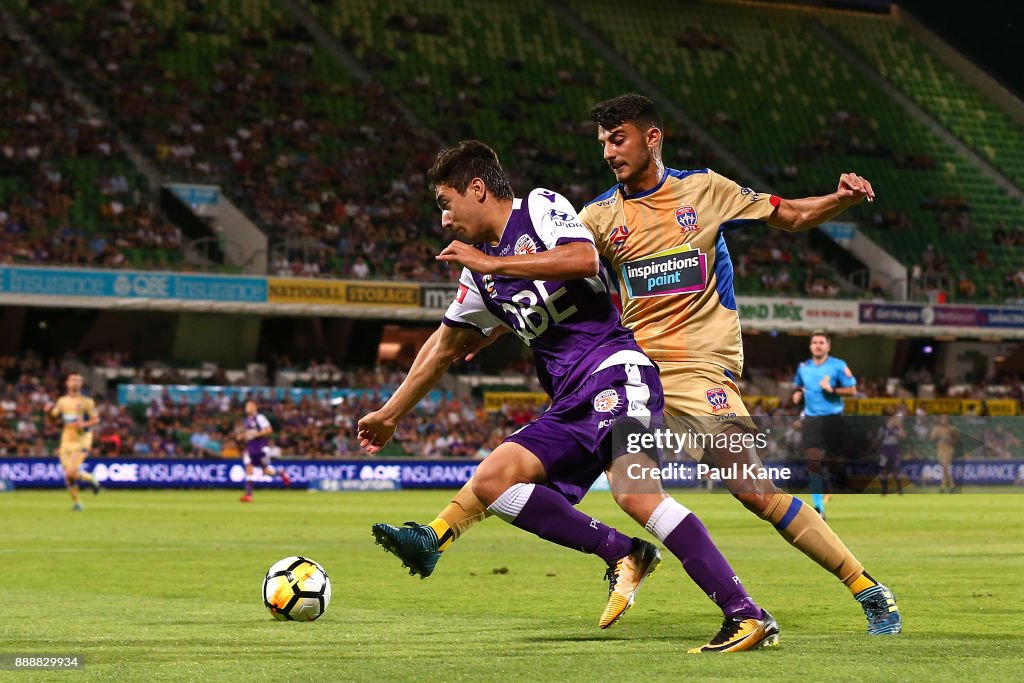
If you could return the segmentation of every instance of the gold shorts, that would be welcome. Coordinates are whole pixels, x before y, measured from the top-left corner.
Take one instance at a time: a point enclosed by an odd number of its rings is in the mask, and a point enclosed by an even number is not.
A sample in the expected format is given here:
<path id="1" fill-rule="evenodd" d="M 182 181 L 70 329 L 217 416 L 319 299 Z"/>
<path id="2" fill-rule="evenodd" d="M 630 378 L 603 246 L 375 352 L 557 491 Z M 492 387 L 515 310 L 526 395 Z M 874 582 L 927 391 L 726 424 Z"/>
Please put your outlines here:
<path id="1" fill-rule="evenodd" d="M 695 461 L 705 461 L 706 456 L 712 455 L 713 459 L 709 464 L 715 467 L 730 465 L 739 456 L 731 451 L 706 449 L 706 443 L 692 437 L 711 435 L 717 442 L 721 435 L 729 434 L 734 439 L 741 433 L 749 435 L 757 432 L 757 428 L 751 418 L 741 398 L 738 387 L 732 377 L 720 366 L 712 363 L 687 361 L 681 362 L 658 361 L 665 399 L 665 423 L 669 430 L 680 435 L 687 435 L 686 456 Z M 743 449 L 743 457 L 748 458 L 747 449 Z"/>
<path id="2" fill-rule="evenodd" d="M 66 470 L 71 466 L 77 469 L 88 456 L 92 446 L 92 434 L 77 440 L 62 440 L 59 450 L 59 458 L 62 466 Z"/>
<path id="3" fill-rule="evenodd" d="M 723 367 L 711 363 L 690 361 L 658 361 L 665 399 L 665 411 L 668 415 L 717 418 L 726 417 L 744 417 L 750 416 L 741 398 L 738 387 Z"/>
<path id="4" fill-rule="evenodd" d="M 937 459 L 940 465 L 944 467 L 948 467 L 953 463 L 954 457 L 954 449 L 951 448 L 947 449 L 939 448 L 937 451 Z"/>

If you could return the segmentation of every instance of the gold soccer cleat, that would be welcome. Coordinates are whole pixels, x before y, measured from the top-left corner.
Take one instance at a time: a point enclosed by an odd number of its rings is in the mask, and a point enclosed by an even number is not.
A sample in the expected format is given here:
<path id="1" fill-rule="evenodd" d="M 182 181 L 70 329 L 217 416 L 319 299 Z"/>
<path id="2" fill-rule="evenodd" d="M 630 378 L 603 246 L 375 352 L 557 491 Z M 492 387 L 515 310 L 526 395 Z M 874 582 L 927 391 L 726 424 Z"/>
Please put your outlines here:
<path id="1" fill-rule="evenodd" d="M 608 567 L 605 577 L 609 582 L 609 598 L 598 625 L 602 629 L 607 629 L 617 622 L 634 603 L 636 594 L 647 577 L 653 573 L 661 561 L 660 552 L 653 544 L 633 537 L 633 545 L 630 553 Z"/>

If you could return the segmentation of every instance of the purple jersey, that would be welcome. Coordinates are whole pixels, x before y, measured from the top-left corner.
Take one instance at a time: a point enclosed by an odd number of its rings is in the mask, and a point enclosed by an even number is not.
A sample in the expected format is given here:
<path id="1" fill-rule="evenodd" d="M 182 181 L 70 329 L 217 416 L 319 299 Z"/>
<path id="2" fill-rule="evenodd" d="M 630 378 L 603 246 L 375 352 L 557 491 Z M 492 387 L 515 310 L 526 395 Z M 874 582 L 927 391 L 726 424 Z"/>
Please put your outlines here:
<path id="1" fill-rule="evenodd" d="M 879 429 L 880 455 L 884 458 L 898 458 L 899 456 L 901 438 L 899 426 L 887 423 Z"/>
<path id="2" fill-rule="evenodd" d="M 457 294 L 442 322 L 450 326 L 474 328 L 487 335 L 500 324 L 516 333 L 533 350 L 538 378 L 545 390 L 555 401 L 572 393 L 599 369 L 626 362 L 648 366 L 652 363 L 643 355 L 629 330 L 621 325 L 618 314 L 611 302 L 603 274 L 590 278 L 565 281 L 534 281 L 515 277 L 483 275 L 463 269 Z M 475 245 L 484 252 L 497 257 L 541 252 L 569 242 L 582 241 L 593 243 L 592 235 L 579 220 L 570 202 L 555 192 L 537 188 L 524 199 L 514 198 L 512 211 L 499 242 L 493 245 Z M 615 353 L 631 352 L 611 358 Z"/>
<path id="3" fill-rule="evenodd" d="M 260 413 L 257 413 L 252 416 L 247 416 L 244 422 L 244 426 L 247 431 L 259 432 L 271 427 L 270 423 L 267 418 Z M 246 449 L 250 456 L 258 455 L 262 455 L 269 443 L 266 436 L 247 440 Z"/>

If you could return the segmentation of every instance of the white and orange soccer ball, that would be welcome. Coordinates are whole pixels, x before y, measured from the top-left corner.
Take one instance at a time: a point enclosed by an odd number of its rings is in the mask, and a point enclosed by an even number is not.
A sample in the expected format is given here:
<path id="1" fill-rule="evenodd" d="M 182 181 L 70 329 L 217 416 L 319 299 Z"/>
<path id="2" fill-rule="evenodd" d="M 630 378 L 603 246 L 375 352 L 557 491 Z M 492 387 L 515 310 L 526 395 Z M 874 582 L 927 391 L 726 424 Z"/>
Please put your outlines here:
<path id="1" fill-rule="evenodd" d="M 285 621 L 312 621 L 322 616 L 328 605 L 331 597 L 331 587 L 328 575 L 320 564 L 308 558 L 294 556 L 284 558 L 270 567 L 263 582 L 263 602 L 275 619 Z"/>

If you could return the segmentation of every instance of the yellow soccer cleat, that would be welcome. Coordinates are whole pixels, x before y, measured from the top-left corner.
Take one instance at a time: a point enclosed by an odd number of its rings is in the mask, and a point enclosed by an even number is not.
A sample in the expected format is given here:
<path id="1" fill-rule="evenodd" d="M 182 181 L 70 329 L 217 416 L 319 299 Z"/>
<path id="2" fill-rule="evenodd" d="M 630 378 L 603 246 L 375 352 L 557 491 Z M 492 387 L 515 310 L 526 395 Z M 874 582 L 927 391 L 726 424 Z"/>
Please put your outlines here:
<path id="1" fill-rule="evenodd" d="M 661 561 L 660 552 L 653 544 L 633 537 L 633 545 L 630 553 L 608 567 L 605 577 L 609 582 L 609 596 L 608 601 L 599 621 L 599 627 L 604 630 L 614 625 L 633 604 L 637 593 L 645 579 L 653 573 Z"/>
<path id="2" fill-rule="evenodd" d="M 779 626 L 772 616 L 763 609 L 761 619 L 726 617 L 720 631 L 710 642 L 703 646 L 692 648 L 687 651 L 691 654 L 698 654 L 708 652 L 737 652 L 762 648 L 777 646 L 779 642 Z"/>

